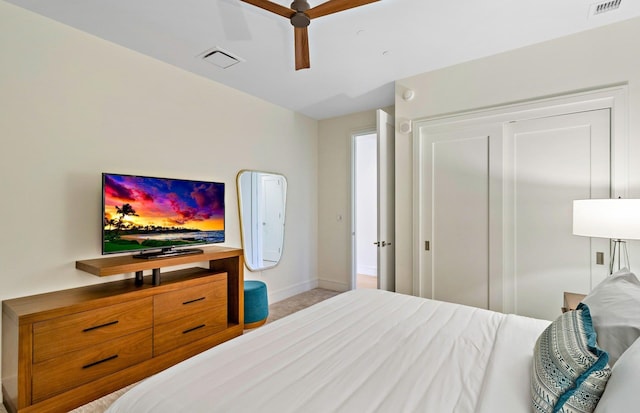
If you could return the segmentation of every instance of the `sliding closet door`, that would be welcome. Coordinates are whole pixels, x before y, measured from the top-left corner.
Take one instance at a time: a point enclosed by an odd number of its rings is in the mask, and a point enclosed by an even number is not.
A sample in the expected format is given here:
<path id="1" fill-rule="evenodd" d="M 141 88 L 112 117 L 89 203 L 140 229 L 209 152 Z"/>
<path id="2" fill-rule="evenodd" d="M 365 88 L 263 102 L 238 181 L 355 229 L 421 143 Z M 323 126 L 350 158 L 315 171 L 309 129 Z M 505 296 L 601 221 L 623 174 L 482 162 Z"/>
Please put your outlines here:
<path id="1" fill-rule="evenodd" d="M 538 318 L 553 319 L 557 317 L 563 291 L 586 293 L 606 275 L 606 266 L 595 264 L 595 251 L 608 252 L 608 240 L 573 236 L 572 231 L 572 201 L 576 199 L 608 198 L 610 193 L 610 110 L 592 111 L 510 123 L 505 127 L 505 183 L 504 202 L 505 236 L 505 311 Z"/>
<path id="2" fill-rule="evenodd" d="M 572 235 L 572 203 L 573 199 L 608 198 L 610 193 L 610 110 L 603 109 L 513 122 L 503 121 L 470 127 L 461 121 L 437 127 L 426 126 L 418 128 L 417 169 L 414 175 L 417 198 L 418 246 L 418 294 L 424 297 L 552 320 L 559 314 L 564 291 L 586 293 L 606 275 L 606 266 L 595 264 L 596 251 L 608 254 L 608 241 Z"/>
<path id="3" fill-rule="evenodd" d="M 424 243 L 424 250 L 421 255 L 420 296 L 485 308 L 489 307 L 490 282 L 489 216 L 492 188 L 491 178 L 494 165 L 489 161 L 494 147 L 498 147 L 500 142 L 500 128 L 462 129 L 454 128 L 440 132 L 424 132 L 420 134 L 421 168 L 417 177 L 421 204 L 419 214 L 420 230 Z"/>

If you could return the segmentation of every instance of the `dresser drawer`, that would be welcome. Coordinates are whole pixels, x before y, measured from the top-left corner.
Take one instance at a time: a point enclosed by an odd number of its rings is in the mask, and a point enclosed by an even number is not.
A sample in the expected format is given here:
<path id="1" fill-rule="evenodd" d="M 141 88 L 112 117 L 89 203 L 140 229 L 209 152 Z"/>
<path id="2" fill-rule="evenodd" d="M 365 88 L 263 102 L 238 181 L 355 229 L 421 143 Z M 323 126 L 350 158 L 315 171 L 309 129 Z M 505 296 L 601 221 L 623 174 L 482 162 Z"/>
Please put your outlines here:
<path id="1" fill-rule="evenodd" d="M 183 345 L 197 340 L 223 330 L 227 328 L 227 310 L 225 305 L 215 309 L 198 313 L 167 323 L 154 326 L 154 356 L 161 354 Z"/>
<path id="2" fill-rule="evenodd" d="M 185 288 L 177 291 L 156 295 L 154 298 L 154 324 L 156 325 L 173 321 L 195 313 L 223 306 L 226 308 L 227 304 L 227 278 L 226 274 L 215 275 L 215 280 L 206 284 Z"/>
<path id="3" fill-rule="evenodd" d="M 115 372 L 148 359 L 152 358 L 152 330 L 149 329 L 134 333 L 75 352 L 42 362 L 33 365 L 33 403 L 40 401 L 69 389 Z"/>
<path id="4" fill-rule="evenodd" d="M 33 326 L 33 358 L 35 363 L 89 347 L 137 331 L 150 327 L 152 322 L 152 297 L 135 300 L 94 310 L 86 311 L 36 323 Z"/>

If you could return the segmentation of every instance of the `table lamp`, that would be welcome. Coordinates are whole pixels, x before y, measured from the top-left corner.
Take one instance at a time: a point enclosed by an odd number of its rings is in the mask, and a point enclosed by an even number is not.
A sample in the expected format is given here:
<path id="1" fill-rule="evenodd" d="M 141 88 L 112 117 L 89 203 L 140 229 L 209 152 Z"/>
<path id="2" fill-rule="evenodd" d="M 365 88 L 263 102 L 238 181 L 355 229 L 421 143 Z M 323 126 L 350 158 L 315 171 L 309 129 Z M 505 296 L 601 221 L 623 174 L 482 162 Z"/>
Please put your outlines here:
<path id="1" fill-rule="evenodd" d="M 611 239 L 613 243 L 609 268 L 609 274 L 613 274 L 616 260 L 618 270 L 625 267 L 630 269 L 626 239 L 640 239 L 640 199 L 587 199 L 587 200 L 573 200 L 573 234 L 583 236 L 605 238 Z"/>

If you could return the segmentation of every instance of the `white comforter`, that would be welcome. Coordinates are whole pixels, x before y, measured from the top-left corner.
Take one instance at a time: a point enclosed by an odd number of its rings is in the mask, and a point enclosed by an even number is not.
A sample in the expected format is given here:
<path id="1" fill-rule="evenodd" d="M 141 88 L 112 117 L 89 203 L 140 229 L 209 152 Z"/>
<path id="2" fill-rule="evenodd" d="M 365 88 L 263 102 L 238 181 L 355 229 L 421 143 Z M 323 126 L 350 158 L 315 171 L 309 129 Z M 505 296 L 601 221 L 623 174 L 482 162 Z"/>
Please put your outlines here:
<path id="1" fill-rule="evenodd" d="M 532 353 L 535 340 L 549 322 L 376 290 L 354 290 L 337 296 L 204 352 L 144 381 L 115 402 L 107 412 L 191 412 L 432 412 L 436 413 L 457 412 L 530 412 L 529 382 Z"/>

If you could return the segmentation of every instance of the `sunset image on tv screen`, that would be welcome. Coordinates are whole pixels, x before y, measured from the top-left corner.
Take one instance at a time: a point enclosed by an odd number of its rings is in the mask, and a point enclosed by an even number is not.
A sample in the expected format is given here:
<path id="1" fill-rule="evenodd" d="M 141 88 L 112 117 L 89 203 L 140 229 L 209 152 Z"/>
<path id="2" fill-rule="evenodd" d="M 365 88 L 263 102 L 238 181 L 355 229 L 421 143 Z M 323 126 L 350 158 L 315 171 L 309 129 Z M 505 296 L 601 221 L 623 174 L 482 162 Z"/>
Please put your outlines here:
<path id="1" fill-rule="evenodd" d="M 112 174 L 103 174 L 103 208 L 104 216 L 103 239 L 103 252 L 108 253 L 157 248 L 160 249 L 173 247 L 224 242 L 224 184 L 220 183 Z"/>

